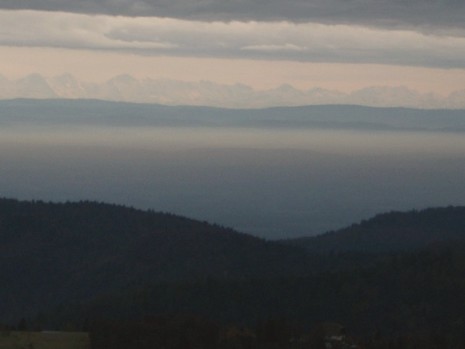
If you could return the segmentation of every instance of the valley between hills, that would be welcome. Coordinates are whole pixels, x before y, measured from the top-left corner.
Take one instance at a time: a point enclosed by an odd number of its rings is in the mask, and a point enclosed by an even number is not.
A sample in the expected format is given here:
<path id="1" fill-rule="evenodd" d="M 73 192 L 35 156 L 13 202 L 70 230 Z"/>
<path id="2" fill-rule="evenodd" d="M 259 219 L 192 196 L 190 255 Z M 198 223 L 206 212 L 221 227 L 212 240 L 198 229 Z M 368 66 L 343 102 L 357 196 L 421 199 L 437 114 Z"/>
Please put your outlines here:
<path id="1" fill-rule="evenodd" d="M 166 325 L 189 316 L 192 326 L 202 328 L 204 319 L 219 328 L 233 324 L 242 328 L 258 328 L 273 324 L 290 330 L 316 328 L 327 322 L 343 324 L 352 335 L 364 341 L 374 340 L 373 334 L 380 342 L 409 335 L 412 341 L 425 341 L 432 332 L 451 343 L 458 343 L 464 332 L 465 280 L 465 207 L 432 208 L 418 211 L 384 213 L 346 228 L 317 236 L 290 240 L 268 241 L 216 225 L 170 214 L 89 201 L 57 203 L 0 199 L 0 238 L 1 322 L 12 328 L 22 321 L 31 329 L 61 329 L 68 328 L 89 330 L 92 326 L 109 326 L 108 321 L 114 326 L 161 326 L 160 321 Z M 99 340 L 110 340 L 104 336 Z"/>

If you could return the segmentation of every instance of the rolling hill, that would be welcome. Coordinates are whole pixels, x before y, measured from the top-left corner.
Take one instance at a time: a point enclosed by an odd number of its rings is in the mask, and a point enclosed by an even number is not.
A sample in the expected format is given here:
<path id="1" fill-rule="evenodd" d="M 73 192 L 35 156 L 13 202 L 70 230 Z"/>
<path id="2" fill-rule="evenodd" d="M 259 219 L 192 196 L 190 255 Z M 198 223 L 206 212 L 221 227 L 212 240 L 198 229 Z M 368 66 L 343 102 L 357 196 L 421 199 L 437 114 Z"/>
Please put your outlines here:
<path id="1" fill-rule="evenodd" d="M 237 127 L 257 128 L 360 130 L 395 131 L 465 132 L 465 121 L 462 110 L 427 110 L 407 108 L 387 108 L 352 105 L 314 105 L 291 107 L 276 107 L 261 109 L 233 109 L 193 106 L 168 106 L 156 104 L 113 102 L 94 100 L 54 100 L 15 99 L 11 100 L 0 100 L 0 123 L 3 127 L 48 126 L 75 126 L 138 127 L 214 127 L 218 128 Z"/>
<path id="2" fill-rule="evenodd" d="M 306 237 L 284 241 L 286 244 L 302 247 L 313 253 L 363 252 L 370 253 L 409 251 L 420 249 L 437 242 L 465 239 L 465 207 L 455 207 L 451 206 L 443 208 L 431 208 L 419 211 L 395 212 L 380 214 L 372 218 L 339 230 L 312 237 Z"/>
<path id="3" fill-rule="evenodd" d="M 286 243 L 266 241 L 222 227 L 174 215 L 95 202 L 57 203 L 34 202 L 0 199 L 0 307 L 1 321 L 12 323 L 25 316 L 42 325 L 58 328 L 71 323 L 79 328 L 96 319 L 132 320 L 159 314 L 197 314 L 220 322 L 251 325 L 268 318 L 284 317 L 310 327 L 324 321 L 334 321 L 349 325 L 351 330 L 360 335 L 381 331 L 388 336 L 406 333 L 422 334 L 433 329 L 456 336 L 463 332 L 465 245 L 463 237 L 464 207 L 437 208 L 420 211 L 386 213 L 339 231 Z"/>
<path id="4" fill-rule="evenodd" d="M 22 202 L 14 200 L 0 199 L 0 283 L 0 313 L 6 321 L 20 314 L 27 315 L 68 300 L 78 300 L 91 298 L 101 293 L 147 282 L 203 279 L 208 277 L 237 278 L 260 276 L 274 277 L 279 275 L 298 274 L 306 270 L 308 260 L 303 250 L 267 241 L 221 227 L 170 214 L 138 210 L 120 206 L 91 202 L 68 203 Z"/>

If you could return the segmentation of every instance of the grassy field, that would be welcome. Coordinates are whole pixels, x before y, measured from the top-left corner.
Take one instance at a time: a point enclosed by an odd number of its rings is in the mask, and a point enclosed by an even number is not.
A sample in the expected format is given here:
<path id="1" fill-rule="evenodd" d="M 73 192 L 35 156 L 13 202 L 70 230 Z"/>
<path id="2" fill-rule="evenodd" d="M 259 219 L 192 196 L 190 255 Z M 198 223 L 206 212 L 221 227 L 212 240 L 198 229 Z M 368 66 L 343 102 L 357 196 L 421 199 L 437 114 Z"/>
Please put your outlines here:
<path id="1" fill-rule="evenodd" d="M 90 349 L 90 344 L 88 334 L 81 332 L 32 332 L 0 331 L 0 349 Z"/>

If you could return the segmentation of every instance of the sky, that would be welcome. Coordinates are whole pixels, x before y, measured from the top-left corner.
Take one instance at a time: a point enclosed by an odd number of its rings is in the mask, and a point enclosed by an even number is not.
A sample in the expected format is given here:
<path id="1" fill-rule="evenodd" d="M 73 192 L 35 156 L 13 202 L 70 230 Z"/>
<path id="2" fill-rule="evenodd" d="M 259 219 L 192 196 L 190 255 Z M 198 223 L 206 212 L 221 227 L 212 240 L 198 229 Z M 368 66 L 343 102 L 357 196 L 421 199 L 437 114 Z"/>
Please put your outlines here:
<path id="1" fill-rule="evenodd" d="M 126 74 L 138 79 L 167 79 L 192 82 L 205 81 L 228 85 L 242 84 L 257 90 L 272 89 L 284 84 L 300 90 L 320 88 L 346 93 L 373 86 L 404 87 L 421 94 L 433 94 L 443 99 L 465 88 L 465 1 L 411 0 L 294 0 L 288 1 L 264 0 L 139 0 L 1 0 L 0 5 L 0 75 L 9 80 L 18 80 L 32 73 L 48 77 L 70 74 L 80 81 L 102 83 L 117 75 Z"/>
<path id="2" fill-rule="evenodd" d="M 403 106 L 425 108 L 465 108 L 465 0 L 155 0 L 0 0 L 0 98 L 88 98 L 169 104 L 209 105 L 232 108 L 314 104 L 358 104 L 374 106 Z M 249 149 L 244 149 L 243 130 L 236 130 L 229 145 L 221 134 L 221 147 L 203 133 L 197 133 L 202 144 L 187 145 L 179 150 L 171 147 L 187 137 L 184 133 L 167 133 L 167 144 L 159 144 L 161 137 L 147 136 L 155 142 L 149 149 L 134 149 L 130 146 L 141 134 L 130 134 L 121 141 L 111 128 L 101 137 L 107 144 L 93 147 L 84 136 L 80 144 L 70 145 L 70 134 L 54 127 L 45 147 L 30 141 L 27 133 L 2 127 L 0 154 L 1 168 L 6 170 L 0 181 L 1 195 L 46 200 L 91 199 L 128 204 L 205 219 L 259 235 L 299 234 L 323 232 L 392 209 L 405 209 L 463 203 L 464 148 L 461 133 L 445 133 L 436 139 L 423 134 L 414 153 L 406 151 L 415 138 L 409 133 L 389 134 L 385 143 L 379 143 L 380 134 L 324 133 L 303 137 L 322 141 L 293 151 L 295 134 L 272 134 L 265 142 L 280 149 L 262 147 L 256 130 L 249 134 Z M 453 144 L 453 152 L 441 148 L 442 144 Z M 338 143 L 346 134 L 350 136 L 346 145 Z M 77 135 L 96 132 L 91 126 Z M 361 144 L 354 150 L 347 144 Z M 127 129 L 118 129 L 125 137 Z"/>

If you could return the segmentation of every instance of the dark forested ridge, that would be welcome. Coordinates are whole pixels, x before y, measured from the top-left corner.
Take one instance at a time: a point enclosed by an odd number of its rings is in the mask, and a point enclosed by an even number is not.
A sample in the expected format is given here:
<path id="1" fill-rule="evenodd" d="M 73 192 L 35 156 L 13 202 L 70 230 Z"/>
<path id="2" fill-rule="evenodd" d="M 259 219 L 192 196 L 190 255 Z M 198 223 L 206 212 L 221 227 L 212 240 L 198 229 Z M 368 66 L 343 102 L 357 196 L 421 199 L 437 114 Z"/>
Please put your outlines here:
<path id="1" fill-rule="evenodd" d="M 144 282 L 190 280 L 214 276 L 230 278 L 240 277 L 285 275 L 304 272 L 307 258 L 303 250 L 288 247 L 236 232 L 230 229 L 169 214 L 138 210 L 120 206 L 90 202 L 64 203 L 24 202 L 2 199 L 0 203 L 0 276 L 0 313 L 4 318 L 29 312 L 70 299 L 85 299 L 106 291 Z"/>
<path id="2" fill-rule="evenodd" d="M 327 234 L 315 239 L 329 239 L 319 252 L 267 241 L 211 224 L 173 215 L 93 202 L 65 203 L 26 202 L 0 199 L 0 321 L 13 323 L 25 315 L 29 326 L 61 328 L 68 326 L 90 329 L 95 348 L 107 348 L 110 343 L 126 344 L 125 348 L 150 348 L 149 342 L 169 348 L 211 347 L 218 348 L 321 348 L 320 344 L 289 341 L 308 338 L 304 334 L 326 322 L 342 323 L 368 348 L 402 348 L 416 345 L 425 348 L 465 348 L 465 274 L 464 207 L 451 207 L 380 215 L 340 231 Z M 232 337 L 224 333 L 232 323 L 237 326 Z M 229 340 L 238 341 L 238 336 L 249 344 L 231 344 Z M 357 242 L 366 253 L 356 252 Z"/>
<path id="3" fill-rule="evenodd" d="M 319 273 L 305 277 L 297 277 L 235 280 L 211 279 L 187 283 L 166 283 L 147 285 L 107 295 L 89 302 L 59 309 L 54 315 L 59 322 L 66 322 L 75 319 L 85 320 L 103 318 L 119 320 L 140 319 L 153 314 L 170 314 L 183 313 L 199 315 L 219 322 L 250 326 L 269 318 L 285 318 L 311 328 L 322 322 L 337 322 L 346 325 L 351 332 L 360 335 L 371 335 L 378 332 L 385 336 L 399 335 L 408 333 L 419 335 L 435 331 L 452 334 L 465 334 L 465 244 L 443 244 L 413 253 L 396 254 L 371 268 L 348 271 Z"/>
<path id="4" fill-rule="evenodd" d="M 435 242 L 465 239 L 465 207 L 457 207 L 451 206 L 443 208 L 431 208 L 419 211 L 415 210 L 407 212 L 393 212 L 380 214 L 372 218 L 339 230 L 330 232 L 314 237 L 306 237 L 284 241 L 286 244 L 303 247 L 314 253 L 343 252 L 351 251 L 356 252 L 369 252 L 373 253 L 406 251 L 423 248 Z"/>

